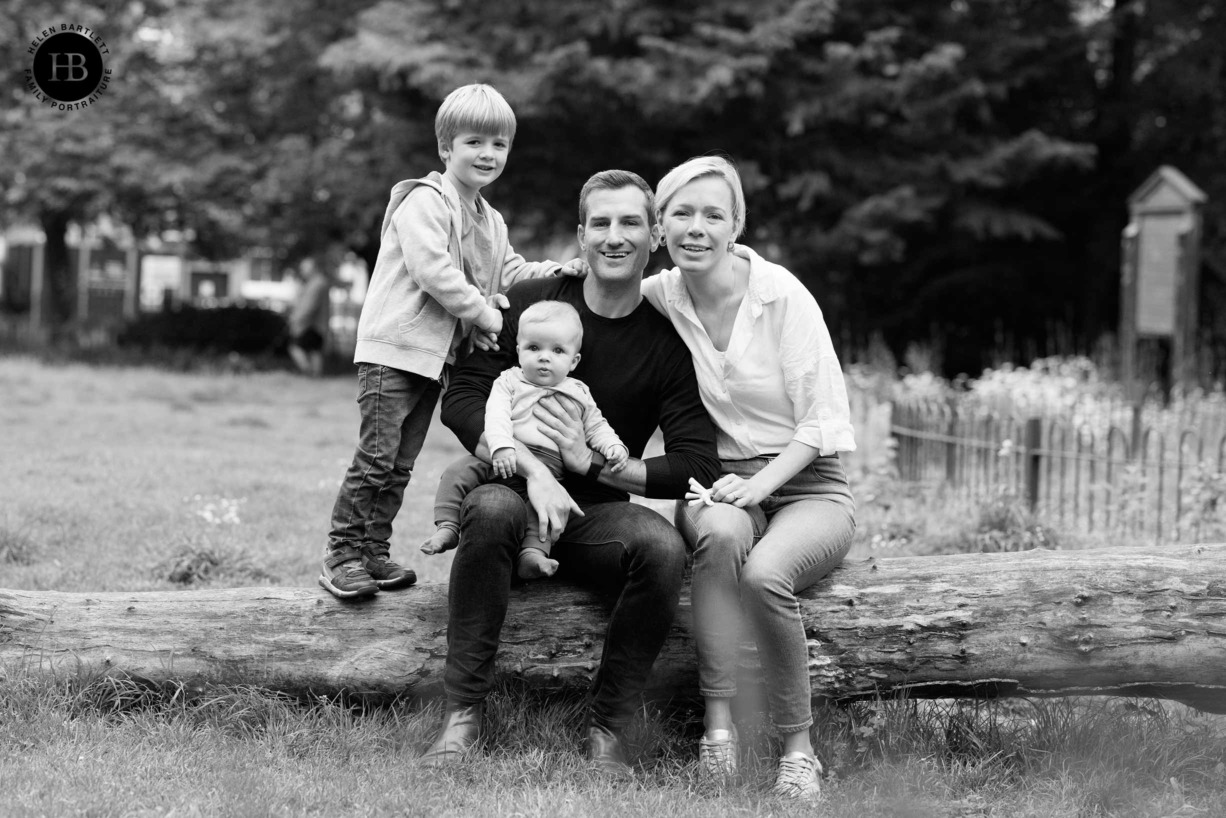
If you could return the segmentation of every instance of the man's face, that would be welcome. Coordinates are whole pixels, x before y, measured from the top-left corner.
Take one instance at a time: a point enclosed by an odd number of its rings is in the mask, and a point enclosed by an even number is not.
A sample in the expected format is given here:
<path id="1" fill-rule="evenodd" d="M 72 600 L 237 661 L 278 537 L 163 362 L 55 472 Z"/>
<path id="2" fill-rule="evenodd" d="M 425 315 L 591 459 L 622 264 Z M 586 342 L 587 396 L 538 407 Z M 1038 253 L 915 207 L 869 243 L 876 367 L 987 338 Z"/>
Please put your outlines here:
<path id="1" fill-rule="evenodd" d="M 632 280 L 640 280 L 650 254 L 658 244 L 656 233 L 648 224 L 647 199 L 643 191 L 632 185 L 623 188 L 594 190 L 588 195 L 586 222 L 578 227 L 578 241 L 592 275 L 600 282 L 622 282 Z"/>

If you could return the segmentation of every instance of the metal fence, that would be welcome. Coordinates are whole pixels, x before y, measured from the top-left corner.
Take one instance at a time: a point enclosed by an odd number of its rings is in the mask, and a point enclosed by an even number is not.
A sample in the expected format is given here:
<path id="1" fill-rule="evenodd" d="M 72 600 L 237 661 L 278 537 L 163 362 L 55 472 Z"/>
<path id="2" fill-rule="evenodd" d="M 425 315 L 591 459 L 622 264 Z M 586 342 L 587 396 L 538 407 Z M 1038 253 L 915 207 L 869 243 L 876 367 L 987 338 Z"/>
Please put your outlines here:
<path id="1" fill-rule="evenodd" d="M 1191 418 L 1139 407 L 1108 413 L 1097 423 L 1054 417 L 1022 417 L 996 412 L 968 401 L 897 399 L 892 402 L 891 433 L 897 444 L 897 466 L 900 479 L 943 484 L 967 497 L 980 499 L 1007 494 L 1020 498 L 1044 523 L 1082 532 L 1155 541 L 1202 541 L 1226 537 L 1226 435 L 1219 418 Z"/>

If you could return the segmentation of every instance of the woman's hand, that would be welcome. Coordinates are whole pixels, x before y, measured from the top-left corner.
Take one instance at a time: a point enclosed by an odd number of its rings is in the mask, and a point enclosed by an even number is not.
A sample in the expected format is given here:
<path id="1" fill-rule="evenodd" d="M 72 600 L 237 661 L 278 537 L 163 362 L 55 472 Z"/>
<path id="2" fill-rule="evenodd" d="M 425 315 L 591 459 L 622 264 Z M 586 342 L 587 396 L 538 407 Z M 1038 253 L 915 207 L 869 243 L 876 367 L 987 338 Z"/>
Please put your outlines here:
<path id="1" fill-rule="evenodd" d="M 740 508 L 760 504 L 770 493 L 762 490 L 753 480 L 747 480 L 735 474 L 725 474 L 712 485 L 711 492 L 711 497 L 714 501 L 727 503 Z"/>
<path id="2" fill-rule="evenodd" d="M 580 410 L 573 400 L 560 396 L 555 393 L 539 400 L 533 410 L 533 415 L 537 419 L 540 432 L 556 444 L 565 468 L 572 473 L 585 474 L 592 464 L 592 452 L 587 443 Z"/>

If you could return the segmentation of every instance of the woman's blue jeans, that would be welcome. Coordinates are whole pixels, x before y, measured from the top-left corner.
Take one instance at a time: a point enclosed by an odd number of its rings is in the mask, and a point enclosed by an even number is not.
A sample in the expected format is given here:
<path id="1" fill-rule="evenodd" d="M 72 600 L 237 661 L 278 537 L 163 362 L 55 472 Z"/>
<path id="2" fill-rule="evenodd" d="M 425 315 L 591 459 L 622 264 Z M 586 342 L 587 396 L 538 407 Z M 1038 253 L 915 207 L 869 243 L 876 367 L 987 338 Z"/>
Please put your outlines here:
<path id="1" fill-rule="evenodd" d="M 583 517 L 573 516 L 551 554 L 560 562 L 559 578 L 569 578 L 608 593 L 611 607 L 601 661 L 591 687 L 591 722 L 614 730 L 625 726 L 636 710 L 652 666 L 669 631 L 679 600 L 686 560 L 685 545 L 676 529 L 652 509 L 624 501 L 585 505 Z M 461 506 L 460 541 L 452 564 L 449 589 L 448 653 L 444 673 L 444 686 L 450 706 L 467 706 L 484 700 L 493 686 L 496 654 L 507 610 L 515 563 L 531 510 L 516 492 L 501 484 L 486 484 L 472 491 Z"/>
<path id="2" fill-rule="evenodd" d="M 759 505 L 743 509 L 722 502 L 709 506 L 678 501 L 675 523 L 694 553 L 692 602 L 701 694 L 705 697 L 735 697 L 740 641 L 746 627 L 757 645 L 773 725 L 780 734 L 805 730 L 813 723 L 806 634 L 795 595 L 824 577 L 845 558 L 855 529 L 854 503 L 843 468 L 836 456 L 819 457 Z M 771 461 L 767 458 L 722 462 L 722 472 L 750 478 Z"/>

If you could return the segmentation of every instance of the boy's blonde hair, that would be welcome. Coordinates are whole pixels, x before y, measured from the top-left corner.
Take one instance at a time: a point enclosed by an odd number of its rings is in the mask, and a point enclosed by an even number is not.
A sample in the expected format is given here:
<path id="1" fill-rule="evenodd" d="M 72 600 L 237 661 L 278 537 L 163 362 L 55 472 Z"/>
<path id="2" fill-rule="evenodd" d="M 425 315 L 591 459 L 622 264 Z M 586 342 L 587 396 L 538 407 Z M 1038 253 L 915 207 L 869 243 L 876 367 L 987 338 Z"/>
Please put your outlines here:
<path id="1" fill-rule="evenodd" d="M 730 189 L 733 201 L 733 239 L 739 238 L 744 231 L 746 212 L 746 204 L 740 176 L 734 164 L 727 158 L 720 156 L 701 156 L 692 158 L 672 169 L 661 179 L 656 190 L 656 201 L 657 213 L 660 218 L 668 206 L 669 201 L 681 188 L 698 179 L 708 176 L 715 176 L 724 180 Z"/>
<path id="2" fill-rule="evenodd" d="M 514 140 L 517 125 L 514 113 L 506 99 L 494 88 L 485 84 L 469 84 L 455 89 L 445 98 L 436 115 L 435 128 L 440 150 L 449 149 L 457 135 L 466 131 L 492 136 L 505 136 L 509 142 Z"/>
<path id="3" fill-rule="evenodd" d="M 575 345 L 581 346 L 583 334 L 583 327 L 579 313 L 573 306 L 565 302 L 554 300 L 544 300 L 533 303 L 520 314 L 518 327 L 521 332 L 526 325 L 532 324 L 549 323 L 557 321 L 566 322 L 573 324 Z"/>

